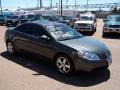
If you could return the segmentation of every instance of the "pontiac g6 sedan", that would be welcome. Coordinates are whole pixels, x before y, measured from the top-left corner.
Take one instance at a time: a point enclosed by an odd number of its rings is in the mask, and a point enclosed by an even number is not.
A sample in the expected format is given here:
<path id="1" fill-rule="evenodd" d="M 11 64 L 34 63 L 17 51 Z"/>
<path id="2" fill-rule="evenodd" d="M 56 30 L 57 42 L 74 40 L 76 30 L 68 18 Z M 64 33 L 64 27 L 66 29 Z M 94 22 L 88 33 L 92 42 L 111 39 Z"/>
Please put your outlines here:
<path id="1" fill-rule="evenodd" d="M 33 22 L 29 22 L 21 25 L 15 28 L 13 28 L 6 30 L 5 37 L 5 41 L 9 54 L 13 55 L 17 52 L 27 52 L 32 53 L 36 55 L 45 57 L 56 66 L 56 68 L 61 74 L 68 75 L 75 71 L 82 71 L 89 72 L 100 69 L 107 69 L 108 67 L 111 63 L 112 62 L 111 53 L 107 47 L 102 43 L 98 41 L 88 37 L 82 35 L 75 30 L 64 24 L 60 23 L 45 21 L 35 21 Z"/>

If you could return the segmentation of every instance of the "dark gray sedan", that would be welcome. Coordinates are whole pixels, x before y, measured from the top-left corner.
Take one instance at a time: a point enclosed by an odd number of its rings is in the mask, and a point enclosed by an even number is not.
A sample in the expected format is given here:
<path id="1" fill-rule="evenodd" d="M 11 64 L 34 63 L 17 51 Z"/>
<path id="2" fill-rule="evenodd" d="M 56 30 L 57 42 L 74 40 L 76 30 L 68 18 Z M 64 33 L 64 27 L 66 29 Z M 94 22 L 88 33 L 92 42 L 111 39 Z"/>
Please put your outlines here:
<path id="1" fill-rule="evenodd" d="M 100 69 L 107 69 L 108 67 L 112 62 L 111 52 L 109 50 L 104 44 L 98 41 L 88 37 L 82 35 L 73 29 L 66 25 L 65 24 L 52 22 L 46 21 L 34 21 L 36 22 L 31 22 L 23 24 L 15 28 L 13 28 L 6 30 L 5 37 L 5 41 L 9 54 L 13 55 L 17 52 L 23 52 L 23 51 L 35 54 L 35 55 L 42 56 L 48 58 L 48 61 L 52 62 L 56 67 L 59 72 L 66 75 L 70 74 L 75 71 L 85 71 L 89 72 Z"/>

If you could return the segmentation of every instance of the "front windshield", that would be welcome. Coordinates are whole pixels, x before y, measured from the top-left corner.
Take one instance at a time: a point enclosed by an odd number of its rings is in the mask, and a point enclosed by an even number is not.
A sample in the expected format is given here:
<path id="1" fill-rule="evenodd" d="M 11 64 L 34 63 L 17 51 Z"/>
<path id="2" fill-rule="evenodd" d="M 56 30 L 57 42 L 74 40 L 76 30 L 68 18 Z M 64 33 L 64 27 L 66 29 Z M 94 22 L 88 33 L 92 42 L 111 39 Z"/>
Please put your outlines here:
<path id="1" fill-rule="evenodd" d="M 5 17 L 2 15 L 0 15 L 0 18 Z"/>
<path id="2" fill-rule="evenodd" d="M 120 21 L 120 16 L 112 17 L 112 16 L 108 18 L 110 21 Z"/>
<path id="3" fill-rule="evenodd" d="M 89 20 L 93 21 L 93 17 L 91 16 L 81 16 L 81 20 Z"/>
<path id="4" fill-rule="evenodd" d="M 74 30 L 70 27 L 66 25 L 62 24 L 54 24 L 56 25 L 52 25 L 46 26 L 46 27 L 49 32 L 56 40 L 60 41 L 73 39 L 77 38 L 82 37 L 82 35 L 76 31 Z"/>
<path id="5" fill-rule="evenodd" d="M 34 18 L 34 15 L 27 15 L 28 20 L 29 19 Z"/>
<path id="6" fill-rule="evenodd" d="M 19 17 L 21 18 L 19 19 L 23 19 L 26 18 L 24 15 Z"/>
<path id="7" fill-rule="evenodd" d="M 43 16 L 44 19 L 50 19 L 52 17 L 50 16 Z"/>
<path id="8" fill-rule="evenodd" d="M 65 20 L 68 20 L 70 18 L 67 16 L 63 16 L 64 21 Z"/>
<path id="9" fill-rule="evenodd" d="M 18 19 L 20 17 L 18 16 L 10 16 L 6 18 L 10 19 Z"/>

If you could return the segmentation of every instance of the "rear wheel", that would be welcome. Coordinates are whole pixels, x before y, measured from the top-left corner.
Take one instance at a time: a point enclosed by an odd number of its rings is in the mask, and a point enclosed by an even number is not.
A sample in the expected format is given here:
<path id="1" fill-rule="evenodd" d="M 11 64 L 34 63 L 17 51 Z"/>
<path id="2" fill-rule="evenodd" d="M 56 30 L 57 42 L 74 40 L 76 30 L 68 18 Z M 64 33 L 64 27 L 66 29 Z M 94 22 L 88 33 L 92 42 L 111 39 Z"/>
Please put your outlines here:
<path id="1" fill-rule="evenodd" d="M 8 53 L 12 55 L 16 54 L 15 53 L 15 49 L 13 43 L 10 41 L 9 40 L 6 44 Z"/>
<path id="2" fill-rule="evenodd" d="M 63 55 L 60 55 L 56 57 L 55 64 L 57 69 L 61 74 L 68 75 L 72 74 L 74 69 L 73 64 L 71 60 L 71 58 L 70 60 L 67 56 Z"/>

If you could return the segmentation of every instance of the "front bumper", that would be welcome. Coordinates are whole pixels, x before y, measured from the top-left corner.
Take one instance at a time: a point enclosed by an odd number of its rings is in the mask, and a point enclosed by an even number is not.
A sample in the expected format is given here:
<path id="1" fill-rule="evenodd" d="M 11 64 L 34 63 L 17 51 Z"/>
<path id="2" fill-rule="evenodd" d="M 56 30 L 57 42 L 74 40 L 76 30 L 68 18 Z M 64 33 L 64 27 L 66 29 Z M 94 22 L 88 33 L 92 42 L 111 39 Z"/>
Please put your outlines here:
<path id="1" fill-rule="evenodd" d="M 107 33 L 120 33 L 120 28 L 104 28 L 104 32 Z"/>
<path id="2" fill-rule="evenodd" d="M 78 71 L 90 72 L 102 69 L 108 68 L 109 66 L 110 64 L 111 66 L 112 60 L 107 60 L 95 61 L 91 61 L 83 59 L 82 60 L 80 59 L 76 59 L 78 60 L 74 60 L 76 61 L 75 64 L 75 70 Z"/>
<path id="3" fill-rule="evenodd" d="M 20 23 L 22 24 L 27 22 L 27 20 L 21 20 Z"/>
<path id="4" fill-rule="evenodd" d="M 5 21 L 4 20 L 0 20 L 0 24 L 5 24 Z"/>
<path id="5" fill-rule="evenodd" d="M 77 27 L 75 28 L 77 31 L 84 32 L 92 32 L 93 30 L 93 28 L 91 27 Z"/>
<path id="6" fill-rule="evenodd" d="M 19 22 L 15 21 L 16 22 L 11 21 L 7 21 L 6 24 L 7 25 L 15 25 Z"/>

